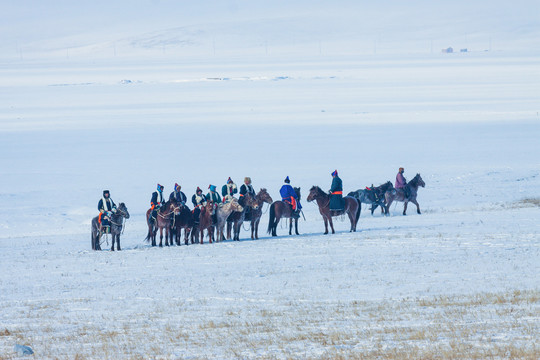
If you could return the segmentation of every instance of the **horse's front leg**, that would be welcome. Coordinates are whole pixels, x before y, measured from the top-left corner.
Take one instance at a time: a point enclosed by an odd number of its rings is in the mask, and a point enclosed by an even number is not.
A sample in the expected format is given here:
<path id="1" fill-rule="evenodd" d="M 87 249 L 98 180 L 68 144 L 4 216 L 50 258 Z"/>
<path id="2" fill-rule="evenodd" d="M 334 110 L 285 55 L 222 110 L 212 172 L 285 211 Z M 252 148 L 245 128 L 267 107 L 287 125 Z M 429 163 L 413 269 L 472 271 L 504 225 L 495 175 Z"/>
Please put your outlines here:
<path id="1" fill-rule="evenodd" d="M 328 221 L 327 217 L 323 215 L 323 218 L 325 227 L 325 231 L 324 233 L 325 235 L 328 234 Z"/>
<path id="2" fill-rule="evenodd" d="M 114 251 L 115 243 L 115 241 L 116 235 L 111 234 L 112 242 L 111 251 Z"/>
<path id="3" fill-rule="evenodd" d="M 408 201 L 406 201 L 405 200 L 404 205 L 403 215 L 407 215 L 406 214 L 408 203 Z"/>
<path id="4" fill-rule="evenodd" d="M 230 240 L 231 240 L 231 232 L 233 228 L 233 225 L 235 225 L 231 222 L 227 221 L 227 239 Z"/>
<path id="5" fill-rule="evenodd" d="M 117 251 L 121 251 L 120 242 L 120 234 L 118 234 L 117 236 L 116 234 L 117 247 Z"/>
<path id="6" fill-rule="evenodd" d="M 295 231 L 296 235 L 299 235 L 298 226 L 298 218 L 295 218 Z"/>
<path id="7" fill-rule="evenodd" d="M 289 218 L 289 235 L 292 235 L 292 233 L 293 219 L 291 218 Z"/>
<path id="8" fill-rule="evenodd" d="M 412 203 L 416 205 L 417 209 L 417 213 L 420 214 L 421 214 L 420 208 L 418 202 L 417 203 L 416 199 L 410 201 L 412 202 Z"/>
<path id="9" fill-rule="evenodd" d="M 335 234 L 335 231 L 333 225 L 333 221 L 331 216 L 329 216 L 329 222 L 332 232 L 332 234 Z"/>

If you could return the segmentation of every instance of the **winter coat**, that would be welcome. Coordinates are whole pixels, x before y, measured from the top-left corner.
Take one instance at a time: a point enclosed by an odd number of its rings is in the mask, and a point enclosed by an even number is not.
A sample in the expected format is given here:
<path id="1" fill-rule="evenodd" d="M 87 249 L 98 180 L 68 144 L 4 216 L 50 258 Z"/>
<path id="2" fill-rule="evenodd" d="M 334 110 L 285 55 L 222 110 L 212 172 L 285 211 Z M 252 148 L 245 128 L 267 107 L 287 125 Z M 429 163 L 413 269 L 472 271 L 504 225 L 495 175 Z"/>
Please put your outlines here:
<path id="1" fill-rule="evenodd" d="M 162 192 L 161 192 L 156 191 L 152 193 L 151 204 L 151 208 L 160 207 L 164 202 L 163 196 Z"/>
<path id="2" fill-rule="evenodd" d="M 110 198 L 107 199 L 103 198 L 99 200 L 98 205 L 98 210 L 101 212 L 111 211 L 116 208 L 114 201 Z M 105 201 L 105 205 L 104 207 L 104 203 Z"/>
<path id="3" fill-rule="evenodd" d="M 256 195 L 255 191 L 250 183 L 250 185 L 243 184 L 240 188 L 240 195 L 244 195 L 247 193 L 249 193 L 253 195 L 254 196 Z"/>
<path id="4" fill-rule="evenodd" d="M 206 195 L 206 199 L 209 201 L 212 201 L 217 204 L 217 203 L 221 203 L 222 200 L 220 196 L 217 192 L 210 192 Z"/>
<path id="5" fill-rule="evenodd" d="M 202 194 L 200 196 L 196 194 L 195 193 L 192 197 L 192 202 L 195 208 L 199 207 L 197 206 L 201 206 L 205 205 L 206 201 L 206 197 Z"/>
<path id="6" fill-rule="evenodd" d="M 406 180 L 401 172 L 398 172 L 397 176 L 396 177 L 395 187 L 396 189 L 400 189 L 404 188 L 407 183 Z"/>
<path id="7" fill-rule="evenodd" d="M 178 204 L 183 204 L 184 206 L 187 201 L 186 195 L 181 191 L 174 191 L 170 194 L 169 199 L 170 200 L 174 199 Z"/>
<path id="8" fill-rule="evenodd" d="M 285 183 L 281 188 L 280 190 L 280 194 L 284 202 L 285 201 L 290 201 L 291 197 L 295 199 L 297 204 L 297 209 L 299 210 L 303 208 L 297 198 L 296 192 L 295 192 L 293 187 L 289 184 Z"/>
<path id="9" fill-rule="evenodd" d="M 335 176 L 332 181 L 332 184 L 330 190 L 331 193 L 329 206 L 331 211 L 332 210 L 343 210 L 344 208 L 345 202 L 343 198 L 342 191 L 343 191 L 342 180 L 337 176 Z"/>
<path id="10" fill-rule="evenodd" d="M 228 184 L 223 185 L 222 190 L 222 196 L 224 197 L 228 195 L 232 196 L 238 192 L 236 184 L 232 183 Z"/>

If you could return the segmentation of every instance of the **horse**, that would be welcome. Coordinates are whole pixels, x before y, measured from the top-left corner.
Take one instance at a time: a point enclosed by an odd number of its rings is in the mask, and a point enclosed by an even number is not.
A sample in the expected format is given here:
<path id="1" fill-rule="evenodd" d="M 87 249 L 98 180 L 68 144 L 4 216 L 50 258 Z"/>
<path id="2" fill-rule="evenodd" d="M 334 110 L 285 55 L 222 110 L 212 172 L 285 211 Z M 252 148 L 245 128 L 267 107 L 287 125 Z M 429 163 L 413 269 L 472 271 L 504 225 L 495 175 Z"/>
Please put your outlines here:
<path id="1" fill-rule="evenodd" d="M 217 242 L 222 241 L 224 237 L 223 231 L 229 217 L 233 212 L 237 212 L 244 213 L 244 207 L 241 206 L 236 198 L 232 198 L 230 202 L 218 205 L 216 212 L 216 225 L 217 230 L 216 239 Z"/>
<path id="2" fill-rule="evenodd" d="M 345 203 L 344 211 L 330 211 L 330 195 L 326 193 L 318 186 L 313 186 L 310 190 L 307 200 L 308 202 L 315 201 L 319 207 L 319 211 L 323 218 L 325 226 L 325 230 L 324 234 L 328 234 L 328 223 L 330 223 L 333 235 L 335 233 L 333 225 L 332 217 L 342 215 L 346 213 L 349 217 L 351 224 L 350 232 L 355 232 L 357 224 L 361 211 L 361 204 L 358 199 L 350 196 L 344 197 Z"/>
<path id="3" fill-rule="evenodd" d="M 348 196 L 354 197 L 360 201 L 360 203 L 371 205 L 371 214 L 372 216 L 375 210 L 379 205 L 381 208 L 381 213 L 385 214 L 386 209 L 385 200 L 385 193 L 388 191 L 395 191 L 392 182 L 389 181 L 377 187 L 371 187 L 371 189 L 361 189 L 348 193 L 347 197 Z"/>
<path id="4" fill-rule="evenodd" d="M 207 230 L 209 238 L 209 243 L 212 243 L 212 235 L 214 231 L 213 226 L 213 222 L 212 215 L 214 207 L 214 203 L 211 201 L 207 201 L 206 205 L 202 206 L 200 213 L 199 219 L 199 223 L 196 229 L 193 230 L 191 235 L 192 239 L 192 243 L 194 238 L 198 238 L 200 232 L 200 244 L 203 244 L 204 234 L 204 230 Z"/>
<path id="5" fill-rule="evenodd" d="M 116 212 L 112 214 L 110 222 L 111 223 L 110 230 L 111 235 L 112 239 L 112 244 L 111 251 L 115 251 L 114 250 L 115 241 L 117 244 L 117 250 L 120 251 L 121 250 L 120 243 L 120 237 L 123 227 L 124 219 L 129 219 L 130 216 L 126 206 L 124 203 L 120 203 L 118 207 Z M 102 235 L 103 235 L 101 227 L 98 220 L 98 215 L 92 219 L 91 226 L 91 240 L 92 250 L 101 250 L 100 240 Z"/>
<path id="6" fill-rule="evenodd" d="M 185 205 L 181 205 L 178 214 L 175 214 L 171 228 L 170 237 L 171 245 L 173 242 L 173 236 L 176 236 L 176 244 L 180 246 L 181 244 L 181 232 L 184 228 L 184 235 L 185 245 L 188 245 L 188 241 L 190 233 L 194 227 L 194 222 L 193 215 L 190 209 Z M 193 244 L 193 238 L 192 241 Z"/>
<path id="7" fill-rule="evenodd" d="M 249 208 L 250 209 L 249 214 L 250 214 L 254 211 L 258 210 L 259 205 L 256 201 L 255 197 L 250 193 L 246 193 L 241 199 L 243 199 L 243 210 L 233 212 L 227 219 L 227 238 L 231 240 L 231 227 L 234 231 L 233 241 L 239 241 L 239 236 L 241 227 L 244 221 L 249 220 L 245 218 Z"/>
<path id="8" fill-rule="evenodd" d="M 257 205 L 257 208 L 253 208 L 251 212 L 247 214 L 245 220 L 251 221 L 251 239 L 258 239 L 258 229 L 260 220 L 262 216 L 262 207 L 264 203 L 272 204 L 273 200 L 264 187 L 259 192 L 255 197 L 255 201 Z M 300 189 L 297 193 L 299 194 Z"/>
<path id="9" fill-rule="evenodd" d="M 419 187 L 425 187 L 425 183 L 421 177 L 419 173 L 414 178 L 405 185 L 410 195 L 406 197 L 406 193 L 404 189 L 396 189 L 395 193 L 387 192 L 385 193 L 386 209 L 386 213 L 388 216 L 390 206 L 393 201 L 397 201 L 404 202 L 404 206 L 403 215 L 406 215 L 406 213 L 408 202 L 411 202 L 416 205 L 418 214 L 421 214 L 420 208 L 418 203 L 416 199 Z"/>
<path id="10" fill-rule="evenodd" d="M 175 215 L 177 215 L 180 209 L 174 200 L 169 200 L 161 206 L 157 212 L 157 215 L 153 223 L 150 223 L 150 217 L 153 209 L 149 209 L 146 213 L 146 216 L 148 228 L 148 232 L 145 241 L 151 241 L 152 246 L 156 246 L 156 241 L 157 231 L 159 228 L 160 234 L 160 242 L 159 246 L 162 247 L 163 245 L 163 229 L 165 229 L 165 245 L 169 247 L 169 234 L 171 226 L 172 218 Z M 172 238 L 170 244 L 172 246 Z"/>
<path id="11" fill-rule="evenodd" d="M 283 201 L 274 201 L 270 206 L 269 224 L 268 227 L 267 232 L 273 236 L 277 236 L 277 226 L 281 218 L 290 218 L 289 229 L 289 235 L 292 235 L 292 230 L 293 218 L 295 225 L 295 231 L 296 235 L 299 235 L 298 228 L 298 216 L 294 216 L 292 207 L 290 204 Z M 294 190 L 297 196 L 298 203 L 301 199 L 300 187 L 293 187 Z"/>

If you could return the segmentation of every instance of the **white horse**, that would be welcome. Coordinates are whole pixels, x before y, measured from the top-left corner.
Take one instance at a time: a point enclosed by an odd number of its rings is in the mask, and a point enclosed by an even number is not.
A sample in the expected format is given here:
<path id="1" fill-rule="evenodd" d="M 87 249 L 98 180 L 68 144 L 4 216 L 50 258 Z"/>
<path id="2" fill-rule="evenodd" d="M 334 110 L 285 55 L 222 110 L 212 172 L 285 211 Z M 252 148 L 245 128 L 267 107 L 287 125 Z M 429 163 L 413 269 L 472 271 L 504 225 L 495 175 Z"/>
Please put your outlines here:
<path id="1" fill-rule="evenodd" d="M 230 202 L 223 204 L 218 205 L 216 212 L 216 218 L 217 222 L 216 227 L 217 230 L 216 239 L 217 242 L 221 241 L 225 238 L 224 235 L 224 229 L 227 222 L 227 217 L 234 212 L 243 212 L 243 207 L 239 204 L 237 199 L 233 198 Z"/>

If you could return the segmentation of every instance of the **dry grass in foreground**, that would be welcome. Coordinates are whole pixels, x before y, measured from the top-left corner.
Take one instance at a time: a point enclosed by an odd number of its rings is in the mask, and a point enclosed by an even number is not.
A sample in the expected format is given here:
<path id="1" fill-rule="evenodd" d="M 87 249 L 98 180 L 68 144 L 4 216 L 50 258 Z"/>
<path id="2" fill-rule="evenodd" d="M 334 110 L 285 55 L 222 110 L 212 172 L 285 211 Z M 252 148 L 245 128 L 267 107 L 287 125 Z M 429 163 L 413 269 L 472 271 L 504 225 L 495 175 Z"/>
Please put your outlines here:
<path id="1" fill-rule="evenodd" d="M 250 307 L 243 303 L 215 304 L 205 299 L 198 302 L 159 301 L 149 306 L 136 306 L 120 313 L 92 314 L 58 310 L 80 307 L 82 300 L 53 304 L 19 304 L 25 321 L 0 328 L 0 359 L 16 359 L 12 346 L 16 343 L 31 345 L 39 359 L 176 359 L 181 358 L 210 359 L 215 358 L 302 359 L 540 359 L 540 349 L 537 344 L 540 321 L 540 291 L 516 291 L 500 293 L 482 293 L 466 296 L 439 296 L 430 298 L 372 301 L 331 302 L 303 301 L 276 301 L 272 303 L 253 303 Z"/>

